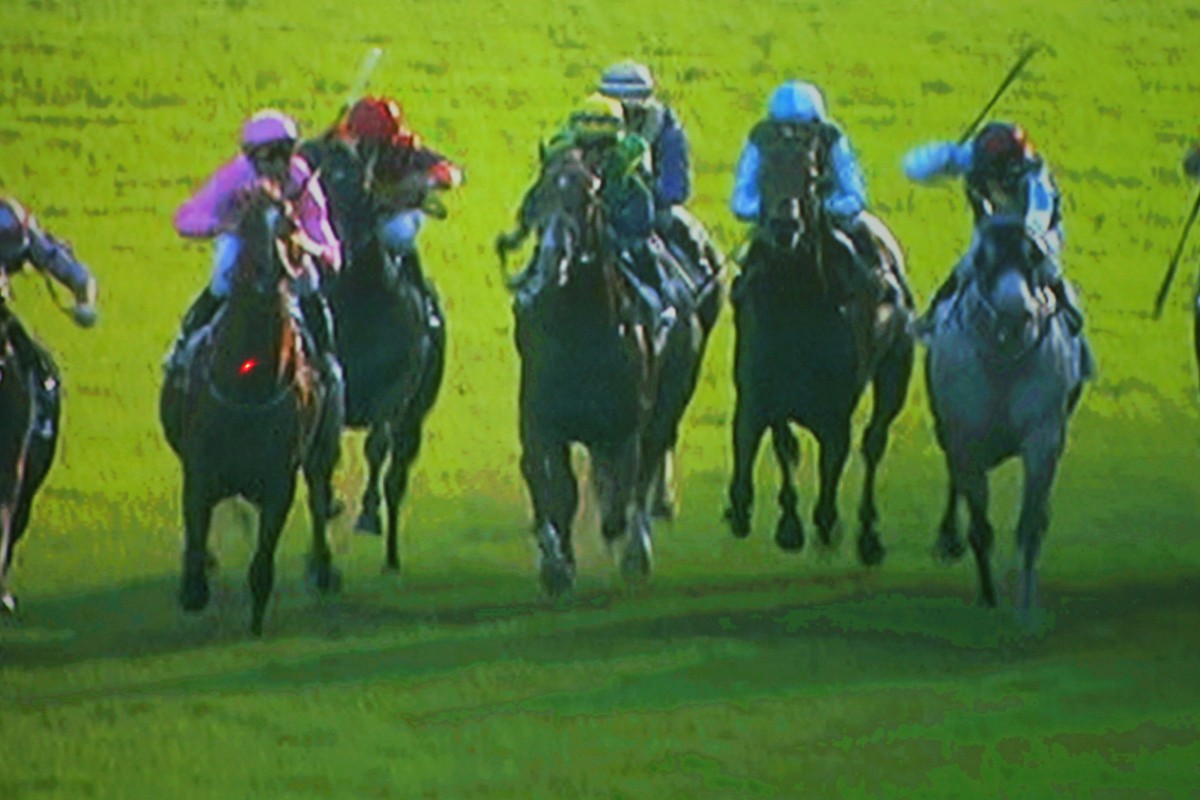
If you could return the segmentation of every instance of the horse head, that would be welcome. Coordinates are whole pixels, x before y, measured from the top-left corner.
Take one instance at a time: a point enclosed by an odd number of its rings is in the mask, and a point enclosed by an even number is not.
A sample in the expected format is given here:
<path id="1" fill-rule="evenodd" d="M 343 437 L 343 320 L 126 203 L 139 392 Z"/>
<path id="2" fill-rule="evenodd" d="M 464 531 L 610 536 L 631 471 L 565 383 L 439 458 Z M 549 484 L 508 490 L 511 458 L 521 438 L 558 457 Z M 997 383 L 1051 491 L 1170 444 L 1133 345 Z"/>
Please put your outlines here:
<path id="1" fill-rule="evenodd" d="M 565 287 L 574 277 L 572 267 L 594 265 L 603 261 L 606 248 L 604 207 L 600 196 L 601 180 L 586 162 L 581 149 L 571 148 L 560 154 L 546 165 L 535 193 L 533 221 L 538 234 L 538 245 L 532 272 L 546 276 L 549 286 Z"/>
<path id="2" fill-rule="evenodd" d="M 1008 359 L 1016 358 L 1030 351 L 1044 334 L 1053 310 L 1053 304 L 1044 290 L 1038 287 L 1034 278 L 1039 261 L 1046 256 L 1027 235 L 1023 218 L 1016 216 L 999 216 L 984 219 L 978 228 L 971 255 L 977 301 L 974 319 L 975 326 L 985 337 L 998 356 Z"/>
<path id="3" fill-rule="evenodd" d="M 787 186 L 779 195 L 766 200 L 766 228 L 774 243 L 782 249 L 793 250 L 803 247 L 812 250 L 817 248 L 821 240 L 821 235 L 828 225 L 823 201 L 832 180 L 832 174 L 820 124 L 801 124 L 787 127 L 784 138 L 790 139 L 788 176 L 774 176 Z"/>
<path id="4" fill-rule="evenodd" d="M 261 183 L 244 194 L 239 202 L 236 229 L 239 248 L 232 279 L 233 293 L 248 292 L 261 296 L 273 296 L 282 290 L 283 280 L 296 271 L 289 250 L 289 235 L 295 230 L 294 213 L 290 202 L 282 196 L 282 191 L 273 184 Z"/>

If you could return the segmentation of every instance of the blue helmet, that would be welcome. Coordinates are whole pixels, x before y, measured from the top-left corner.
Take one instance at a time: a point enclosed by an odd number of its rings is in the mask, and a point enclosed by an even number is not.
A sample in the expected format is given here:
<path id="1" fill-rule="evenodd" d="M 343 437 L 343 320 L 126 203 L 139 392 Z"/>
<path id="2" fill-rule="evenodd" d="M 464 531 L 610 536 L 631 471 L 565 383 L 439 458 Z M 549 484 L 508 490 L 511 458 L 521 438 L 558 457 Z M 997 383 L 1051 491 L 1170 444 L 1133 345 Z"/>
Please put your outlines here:
<path id="1" fill-rule="evenodd" d="M 11 264 L 24 256 L 29 244 L 29 237 L 25 211 L 14 201 L 0 197 L 0 261 Z"/>
<path id="2" fill-rule="evenodd" d="M 634 101 L 650 99 L 655 87 L 654 79 L 648 67 L 633 61 L 622 61 L 607 68 L 602 74 L 598 88 L 600 94 L 622 101 Z"/>
<path id="3" fill-rule="evenodd" d="M 824 99 L 820 90 L 812 83 L 800 81 L 789 81 L 776 88 L 768 100 L 768 112 L 771 119 L 783 122 L 824 122 L 827 116 Z"/>

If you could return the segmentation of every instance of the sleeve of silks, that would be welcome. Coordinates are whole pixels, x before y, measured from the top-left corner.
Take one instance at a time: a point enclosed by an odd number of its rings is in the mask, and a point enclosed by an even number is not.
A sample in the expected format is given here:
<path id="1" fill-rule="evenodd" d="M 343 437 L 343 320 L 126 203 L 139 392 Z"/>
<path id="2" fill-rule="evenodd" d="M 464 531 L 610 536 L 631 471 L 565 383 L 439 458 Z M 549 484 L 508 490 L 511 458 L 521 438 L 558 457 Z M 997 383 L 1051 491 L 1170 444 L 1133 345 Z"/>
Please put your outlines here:
<path id="1" fill-rule="evenodd" d="M 865 181 L 856 158 L 845 135 L 840 135 L 832 146 L 831 159 L 836 185 L 826 202 L 826 209 L 835 215 L 851 219 L 866 208 L 866 192 Z"/>
<path id="2" fill-rule="evenodd" d="M 658 139 L 655 168 L 657 172 L 656 189 L 656 202 L 659 206 L 684 204 L 690 198 L 691 188 L 690 157 L 689 145 L 684 131 L 673 116 L 668 116 L 668 121 Z"/>
<path id="3" fill-rule="evenodd" d="M 302 185 L 305 187 L 297 201 L 296 212 L 300 227 L 306 237 L 319 251 L 315 255 L 322 267 L 331 272 L 339 271 L 342 264 L 342 254 L 340 244 L 329 220 L 326 197 L 318 181 L 306 176 Z"/>
<path id="4" fill-rule="evenodd" d="M 962 175 L 970 169 L 972 149 L 970 143 L 960 145 L 954 142 L 936 142 L 917 147 L 906 154 L 902 162 L 903 171 L 909 179 L 920 182 L 927 182 L 939 177 L 948 175 L 953 176 Z"/>
<path id="5" fill-rule="evenodd" d="M 1027 231 L 1032 238 L 1039 243 L 1047 254 L 1056 257 L 1061 250 L 1064 239 L 1059 211 L 1060 205 L 1060 196 L 1056 186 L 1047 169 L 1043 166 L 1040 170 L 1030 175 L 1027 182 L 1028 198 L 1025 222 Z"/>
<path id="6" fill-rule="evenodd" d="M 70 245 L 41 230 L 31 217 L 27 228 L 30 237 L 29 260 L 35 267 L 51 276 L 71 291 L 77 303 L 91 303 L 95 301 L 96 287 L 95 280 L 89 269 L 76 258 Z"/>
<path id="7" fill-rule="evenodd" d="M 757 219 L 760 213 L 760 204 L 761 198 L 758 183 L 758 174 L 760 162 L 760 156 L 757 146 L 751 142 L 747 142 L 739 158 L 736 169 L 733 194 L 730 205 L 732 211 L 737 218 L 745 222 L 751 222 Z"/>
<path id="8" fill-rule="evenodd" d="M 240 156 L 221 166 L 197 192 L 180 206 L 174 215 L 174 227 L 181 236 L 196 238 L 209 238 L 221 232 L 226 225 L 238 190 L 254 180 L 253 168 L 245 157 Z"/>

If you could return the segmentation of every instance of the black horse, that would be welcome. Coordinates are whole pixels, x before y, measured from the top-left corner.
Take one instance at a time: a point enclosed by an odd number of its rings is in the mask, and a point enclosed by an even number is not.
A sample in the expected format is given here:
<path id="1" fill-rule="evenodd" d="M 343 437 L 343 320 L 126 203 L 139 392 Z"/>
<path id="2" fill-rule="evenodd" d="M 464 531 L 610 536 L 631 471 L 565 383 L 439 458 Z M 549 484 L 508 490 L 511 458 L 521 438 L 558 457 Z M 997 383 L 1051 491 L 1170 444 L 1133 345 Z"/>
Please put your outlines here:
<path id="1" fill-rule="evenodd" d="M 732 292 L 736 331 L 734 378 L 738 395 L 733 426 L 734 468 L 726 517 L 736 537 L 750 534 L 754 462 L 763 432 L 769 427 L 782 476 L 776 543 L 785 550 L 800 550 L 804 543 L 803 527 L 797 513 L 793 474 L 799 459 L 799 445 L 789 425 L 794 422 L 813 432 L 819 444 L 820 493 L 813 516 L 822 544 L 831 545 L 837 518 L 837 488 L 849 453 L 852 414 L 868 381 L 873 387 L 873 412 L 861 443 L 867 466 L 859 512 L 858 556 L 865 565 L 880 564 L 885 551 L 875 526 L 878 515 L 874 499 L 876 470 L 886 448 L 889 426 L 903 406 L 913 366 L 914 344 L 909 330 L 912 313 L 899 246 L 881 222 L 872 218 L 868 223 L 881 255 L 867 286 L 855 286 L 847 277 L 855 274 L 853 245 L 832 223 L 824 208 L 821 188 L 827 180 L 827 166 L 819 135 L 814 135 L 797 167 L 805 177 L 803 194 L 772 214 L 773 222 L 760 230 L 745 259 L 745 272 L 736 279 Z"/>
<path id="2" fill-rule="evenodd" d="M 515 340 L 521 359 L 519 405 L 522 472 L 531 494 L 542 584 L 551 595 L 571 588 L 576 565 L 570 529 L 578 504 L 578 487 L 570 462 L 569 445 L 580 442 L 589 452 L 600 505 L 602 534 L 610 546 L 629 531 L 620 566 L 626 579 L 644 579 L 651 571 L 650 491 L 668 448 L 674 443 L 680 419 L 696 383 L 704 330 L 694 308 L 679 308 L 677 321 L 657 353 L 637 314 L 606 225 L 599 181 L 576 150 L 569 150 L 546 165 L 534 198 L 538 245 L 529 274 L 545 277 L 542 287 L 528 301 L 515 304 Z"/>
<path id="3" fill-rule="evenodd" d="M 420 450 L 423 423 L 438 395 L 444 372 L 446 340 L 445 320 L 435 295 L 423 285 L 423 280 L 400 254 L 388 252 L 373 234 L 359 247 L 336 282 L 330 298 L 336 322 L 338 352 L 346 373 L 346 426 L 368 431 L 364 447 L 369 472 L 356 529 L 376 535 L 381 534 L 379 478 L 386 460 L 388 464 L 383 486 L 387 513 L 386 567 L 399 570 L 398 535 L 399 508 L 407 488 L 409 471 Z"/>
<path id="4" fill-rule="evenodd" d="M 258 544 L 248 573 L 253 600 L 251 631 L 259 636 L 274 577 L 274 553 L 295 493 L 297 468 L 304 467 L 313 532 L 309 573 L 319 592 L 335 590 L 339 581 L 325 535 L 331 495 L 331 476 L 338 459 L 342 412 L 340 394 L 325 382 L 305 351 L 288 286 L 294 260 L 285 231 L 291 228 L 290 209 L 263 190 L 250 198 L 236 230 L 241 243 L 230 296 L 199 345 L 182 379 L 168 375 L 160 399 L 160 415 L 166 438 L 182 462 L 185 545 L 180 601 L 185 611 L 201 611 L 209 601 L 208 568 L 213 560 L 206 546 L 213 507 L 221 500 L 238 494 L 258 506 L 260 513 Z"/>
<path id="5" fill-rule="evenodd" d="M 47 476 L 56 451 L 60 405 L 60 376 L 48 353 L 35 342 L 31 342 L 48 371 L 42 391 L 36 392 L 32 381 L 40 379 L 30 365 L 22 363 L 9 337 L 20 323 L 6 303 L 0 298 L 0 613 L 15 613 L 18 603 L 8 586 L 8 576 L 16 546 L 28 526 L 33 498 Z M 40 396 L 43 408 L 35 408 L 35 394 Z M 33 430 L 36 415 L 40 430 Z"/>

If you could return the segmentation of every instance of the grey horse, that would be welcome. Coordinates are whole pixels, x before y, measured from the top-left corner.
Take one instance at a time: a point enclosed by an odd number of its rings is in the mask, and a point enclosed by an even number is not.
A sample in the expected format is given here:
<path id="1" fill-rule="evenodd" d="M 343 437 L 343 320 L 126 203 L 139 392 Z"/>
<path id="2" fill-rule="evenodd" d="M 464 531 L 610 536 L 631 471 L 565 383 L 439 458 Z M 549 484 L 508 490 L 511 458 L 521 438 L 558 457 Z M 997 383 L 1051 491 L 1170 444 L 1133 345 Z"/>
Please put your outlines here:
<path id="1" fill-rule="evenodd" d="M 1071 335 L 1051 296 L 1031 282 L 1032 268 L 1041 254 L 1026 234 L 1020 218 L 996 217 L 981 223 L 967 257 L 972 276 L 955 296 L 938 307 L 933 331 L 927 338 L 926 379 L 937 439 L 946 456 L 949 478 L 948 501 L 934 553 L 946 560 L 956 560 L 966 552 L 957 528 L 957 501 L 965 496 L 970 513 L 969 540 L 977 562 L 981 603 L 994 608 L 997 597 L 989 558 L 994 535 L 988 516 L 988 472 L 1010 458 L 1021 457 L 1025 482 L 1017 530 L 1020 579 L 1016 604 L 1020 617 L 1028 623 L 1036 607 L 1036 562 L 1049 521 L 1049 497 L 1066 438 L 1068 421 L 1080 398 L 1083 385 L 1092 372 L 1091 355 L 1083 335 Z"/>

